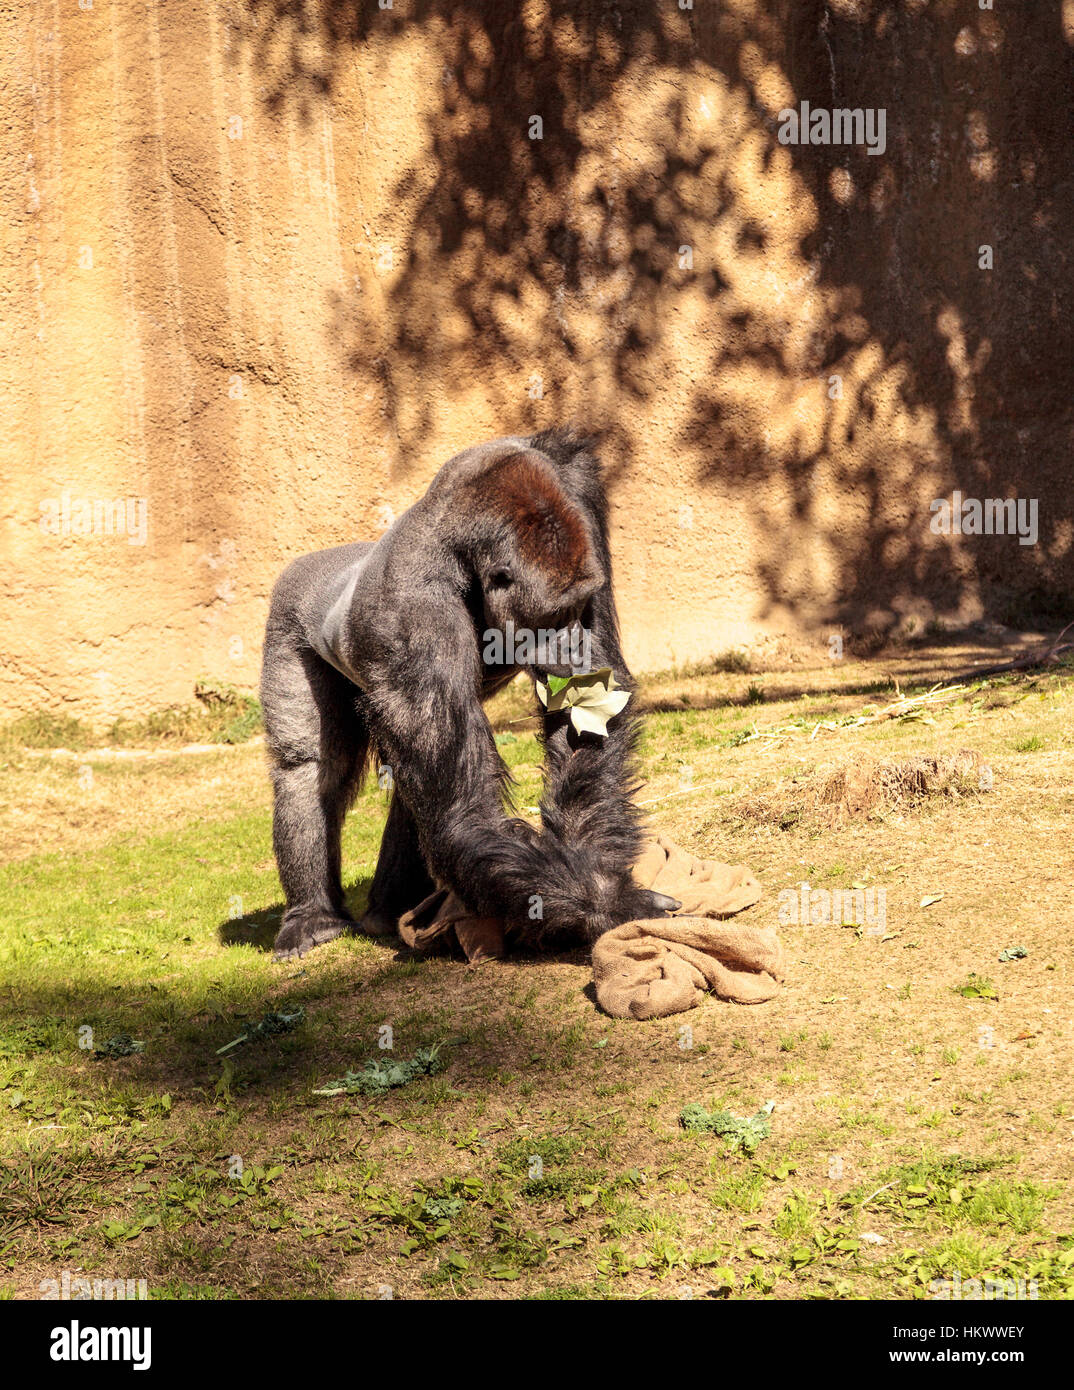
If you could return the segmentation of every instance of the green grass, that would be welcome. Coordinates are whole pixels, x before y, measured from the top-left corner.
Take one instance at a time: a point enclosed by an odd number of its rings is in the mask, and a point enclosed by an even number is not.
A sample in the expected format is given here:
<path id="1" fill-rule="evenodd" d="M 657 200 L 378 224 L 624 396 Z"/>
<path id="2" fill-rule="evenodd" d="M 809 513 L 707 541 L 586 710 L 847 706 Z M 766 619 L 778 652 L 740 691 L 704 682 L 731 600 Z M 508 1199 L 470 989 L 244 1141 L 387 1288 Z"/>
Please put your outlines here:
<path id="1" fill-rule="evenodd" d="M 95 1277 L 146 1276 L 152 1297 L 928 1298 L 931 1281 L 958 1277 L 1035 1278 L 1043 1298 L 1074 1296 L 1069 1196 L 1059 1180 L 1070 1115 L 1062 1103 L 1061 1068 L 1027 1023 L 1044 1018 L 1070 979 L 1064 937 L 1041 909 L 1020 927 L 1030 953 L 1017 969 L 994 966 L 1003 908 L 985 855 L 942 863 L 937 851 L 991 841 L 1018 817 L 980 797 L 840 835 L 778 828 L 743 842 L 725 797 L 821 758 L 810 736 L 818 711 L 851 712 L 861 698 L 781 696 L 778 675 L 765 676 L 764 722 L 791 731 L 766 763 L 736 732 L 745 669 L 734 662 L 698 667 L 685 693 L 693 704 L 650 717 L 641 746 L 658 818 L 682 844 L 755 867 L 773 904 L 777 888 L 808 877 L 812 883 L 865 880 L 888 887 L 890 924 L 899 934 L 882 943 L 849 931 L 789 928 L 785 936 L 791 979 L 779 998 L 754 1010 L 709 1001 L 687 1016 L 643 1024 L 610 1021 L 593 1007 L 584 951 L 469 969 L 461 961 L 407 958 L 396 946 L 352 936 L 303 959 L 274 965 L 269 950 L 281 913 L 267 792 L 238 794 L 210 817 L 196 802 L 158 813 L 149 794 L 169 773 L 147 765 L 142 785 L 99 775 L 101 797 L 146 793 L 144 825 L 122 838 L 88 837 L 72 853 L 41 853 L 0 866 L 0 1295 L 33 1296 L 41 1279 L 80 1267 Z M 1052 756 L 1062 756 L 1071 703 L 1053 679 L 1040 701 L 1029 684 L 1004 683 L 1011 704 L 937 712 L 937 727 L 841 728 L 824 750 L 841 754 L 970 743 L 1011 761 L 1011 711 L 1057 754 L 1032 761 L 1033 807 L 1058 818 L 1064 801 L 1040 797 L 1038 782 Z M 389 1024 L 395 1060 L 441 1043 L 445 1068 L 378 1097 L 315 1097 L 325 1081 L 383 1057 L 383 1027 Z M 751 1158 L 684 1132 L 677 1117 L 686 1102 L 751 1114 L 772 1098 L 771 1134 Z M 364 790 L 345 828 L 345 877 L 352 911 L 361 911 L 376 856 L 387 799 L 374 785 Z M 207 742 L 257 715 L 224 691 L 186 715 L 145 721 L 147 743 Z M 516 803 L 534 806 L 540 793 L 540 748 L 512 690 L 495 717 L 500 751 L 517 778 Z M 266 1011 L 303 1009 L 296 1030 L 216 1053 Z M 23 748 L 90 733 L 39 718 L 22 725 Z M 123 1033 L 144 1044 L 144 1051 L 97 1059 L 93 1052 Z M 697 784 L 720 784 L 661 803 L 687 766 Z M 259 750 L 214 755 L 214 777 Z M 35 778 L 41 763 L 13 763 L 9 776 Z M 941 904 L 922 912 L 921 896 L 942 891 Z M 1002 971 L 999 1000 L 985 971 Z"/>
<path id="2" fill-rule="evenodd" d="M 261 707 L 257 698 L 228 684 L 207 679 L 196 682 L 195 693 L 198 703 L 153 711 L 139 719 L 121 718 L 102 728 L 68 715 L 45 710 L 28 713 L 0 727 L 0 753 L 20 748 L 84 750 L 99 747 L 163 746 L 197 743 L 236 744 L 246 742 L 262 730 Z"/>

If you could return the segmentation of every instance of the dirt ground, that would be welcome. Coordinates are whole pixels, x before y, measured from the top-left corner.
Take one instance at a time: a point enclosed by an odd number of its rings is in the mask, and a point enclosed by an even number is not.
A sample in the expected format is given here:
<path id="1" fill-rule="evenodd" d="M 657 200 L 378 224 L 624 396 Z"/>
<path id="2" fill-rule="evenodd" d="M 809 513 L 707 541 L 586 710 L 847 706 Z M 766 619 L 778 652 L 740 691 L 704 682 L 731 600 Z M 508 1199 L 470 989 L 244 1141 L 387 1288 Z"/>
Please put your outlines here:
<path id="1" fill-rule="evenodd" d="M 0 942 L 8 982 L 0 989 L 3 1173 L 0 1189 L 0 1269 L 11 1296 L 30 1297 L 60 1267 L 145 1274 L 155 1296 L 521 1297 L 923 1297 L 935 1279 L 1028 1278 L 1045 1298 L 1071 1296 L 1072 1002 L 1069 887 L 1074 875 L 1074 696 L 1069 667 L 961 682 L 961 689 L 926 693 L 941 678 L 1011 659 L 1025 646 L 941 641 L 861 660 L 740 662 L 646 679 L 641 800 L 654 823 L 696 854 L 750 865 L 766 891 L 744 919 L 780 926 L 788 977 L 776 999 L 751 1009 L 710 1000 L 684 1015 L 648 1023 L 613 1022 L 596 1010 L 584 952 L 469 966 L 453 959 L 412 960 L 397 944 L 349 938 L 281 967 L 267 953 L 281 908 L 268 837 L 269 794 L 261 746 L 136 752 L 8 750 L 0 767 L 0 831 L 7 879 Z M 991 771 L 976 784 L 842 818 L 818 817 L 808 795 L 834 767 L 969 750 Z M 395 1060 L 439 1042 L 444 1070 L 378 1096 L 314 1097 L 313 1089 L 378 1054 L 387 1023 Z M 492 713 L 524 807 L 537 800 L 539 754 L 522 691 L 511 689 Z M 679 1127 L 681 1107 L 695 1101 L 745 1117 L 773 1101 L 769 1135 L 752 1155 Z M 367 790 L 348 822 L 346 878 L 360 900 L 373 865 L 385 799 Z M 792 920 L 801 887 L 872 891 L 873 918 L 858 923 Z M 307 1012 L 298 1030 L 215 1056 L 243 1020 L 296 1003 Z M 74 1038 L 82 1022 L 146 1041 L 141 1054 L 96 1062 Z M 237 1186 L 226 1164 L 238 1153 L 250 1177 Z"/>

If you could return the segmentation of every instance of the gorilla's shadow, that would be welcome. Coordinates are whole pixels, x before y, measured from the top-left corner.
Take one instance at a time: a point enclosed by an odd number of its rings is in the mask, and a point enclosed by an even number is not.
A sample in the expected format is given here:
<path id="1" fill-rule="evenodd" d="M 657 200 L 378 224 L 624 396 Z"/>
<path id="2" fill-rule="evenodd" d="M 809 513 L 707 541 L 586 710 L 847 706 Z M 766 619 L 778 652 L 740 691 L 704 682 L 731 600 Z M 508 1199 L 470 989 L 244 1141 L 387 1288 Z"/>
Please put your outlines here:
<path id="1" fill-rule="evenodd" d="M 235 918 L 228 918 L 219 923 L 216 930 L 217 938 L 223 946 L 247 945 L 266 953 L 270 953 L 280 926 L 285 907 L 284 901 L 279 901 L 267 907 Z M 372 879 L 372 874 L 355 880 L 345 891 L 346 907 L 356 920 L 365 912 Z"/>

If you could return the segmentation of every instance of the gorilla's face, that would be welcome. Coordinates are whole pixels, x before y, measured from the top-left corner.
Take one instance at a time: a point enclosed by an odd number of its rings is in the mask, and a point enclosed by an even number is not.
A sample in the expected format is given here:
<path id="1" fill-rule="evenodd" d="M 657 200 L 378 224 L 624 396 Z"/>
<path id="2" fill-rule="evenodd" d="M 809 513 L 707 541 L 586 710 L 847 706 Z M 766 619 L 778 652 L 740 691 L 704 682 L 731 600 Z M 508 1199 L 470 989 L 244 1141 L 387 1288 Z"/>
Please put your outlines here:
<path id="1" fill-rule="evenodd" d="M 471 542 L 468 552 L 482 590 L 486 630 L 503 634 L 504 664 L 525 667 L 535 673 L 565 675 L 587 669 L 586 606 L 605 578 L 596 555 L 590 522 L 583 510 L 566 494 L 549 460 L 532 450 L 515 450 L 498 460 L 469 485 L 476 512 L 469 521 Z"/>
<path id="2" fill-rule="evenodd" d="M 589 634 L 587 619 L 590 599 L 603 582 L 590 572 L 579 582 L 562 587 L 538 565 L 527 564 L 516 554 L 507 554 L 502 550 L 490 560 L 482 577 L 486 628 L 504 634 L 505 663 L 522 666 L 536 674 L 563 676 L 589 669 Z"/>

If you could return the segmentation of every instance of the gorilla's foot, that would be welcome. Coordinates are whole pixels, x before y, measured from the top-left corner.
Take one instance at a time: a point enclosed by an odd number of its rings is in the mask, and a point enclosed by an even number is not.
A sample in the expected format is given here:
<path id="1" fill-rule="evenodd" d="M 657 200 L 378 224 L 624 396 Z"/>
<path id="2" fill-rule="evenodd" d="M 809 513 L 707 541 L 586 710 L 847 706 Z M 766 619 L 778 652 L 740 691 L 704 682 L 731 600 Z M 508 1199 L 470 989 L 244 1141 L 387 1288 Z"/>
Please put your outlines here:
<path id="1" fill-rule="evenodd" d="M 353 920 L 318 909 L 304 908 L 294 908 L 285 912 L 281 927 L 273 944 L 274 959 L 279 960 L 300 957 L 313 948 L 332 940 L 355 925 Z"/>
<path id="2" fill-rule="evenodd" d="M 381 909 L 370 908 L 358 921 L 356 929 L 360 932 L 376 937 L 383 937 L 395 935 L 397 928 L 397 917 Z"/>

